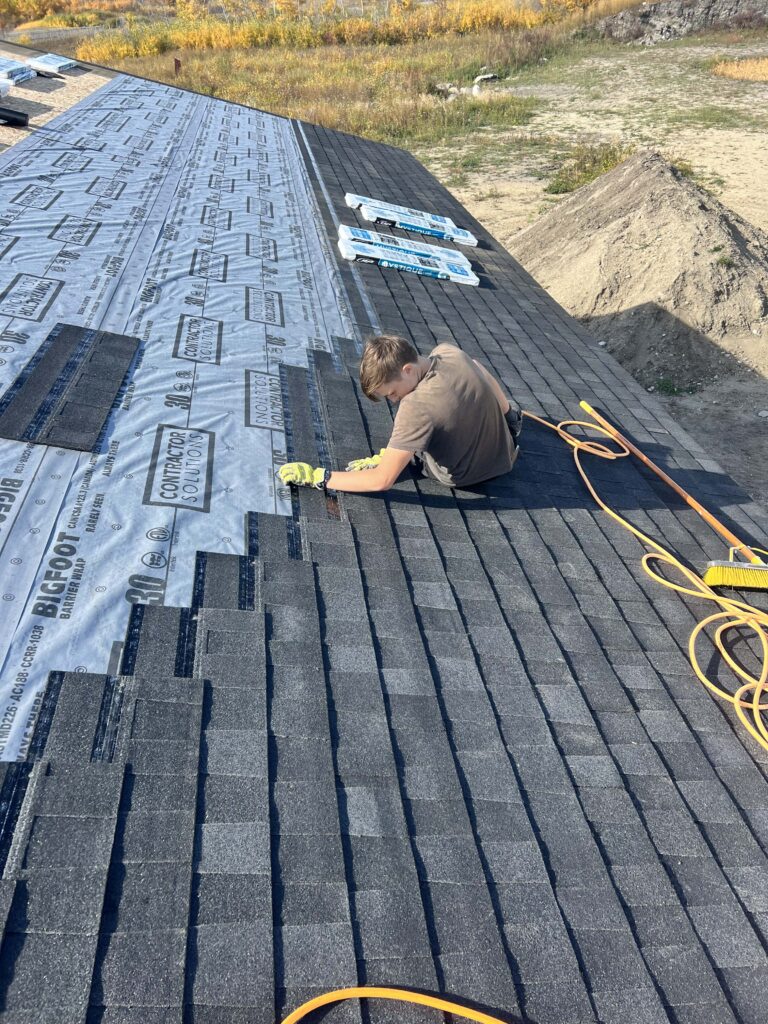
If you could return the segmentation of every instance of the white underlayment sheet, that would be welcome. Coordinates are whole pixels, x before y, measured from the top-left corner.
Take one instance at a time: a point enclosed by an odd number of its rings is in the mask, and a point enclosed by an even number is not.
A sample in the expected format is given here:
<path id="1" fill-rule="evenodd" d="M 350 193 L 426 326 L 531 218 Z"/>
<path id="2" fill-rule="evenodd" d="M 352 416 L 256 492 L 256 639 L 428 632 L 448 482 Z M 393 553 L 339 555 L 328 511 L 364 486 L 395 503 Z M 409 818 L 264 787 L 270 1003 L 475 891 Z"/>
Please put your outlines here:
<path id="1" fill-rule="evenodd" d="M 244 513 L 249 510 L 289 513 L 289 502 L 275 475 L 285 456 L 278 363 L 306 365 L 308 348 L 330 350 L 330 335 L 351 335 L 351 323 L 290 121 L 122 75 L 0 156 L 0 396 L 7 389 L 58 321 L 138 336 L 145 343 L 123 401 L 112 414 L 103 451 L 94 455 L 0 439 L 0 489 L 6 494 L 0 514 L 0 760 L 23 756 L 46 675 L 52 670 L 106 672 L 115 659 L 133 601 L 189 605 L 196 549 L 244 554 Z"/>

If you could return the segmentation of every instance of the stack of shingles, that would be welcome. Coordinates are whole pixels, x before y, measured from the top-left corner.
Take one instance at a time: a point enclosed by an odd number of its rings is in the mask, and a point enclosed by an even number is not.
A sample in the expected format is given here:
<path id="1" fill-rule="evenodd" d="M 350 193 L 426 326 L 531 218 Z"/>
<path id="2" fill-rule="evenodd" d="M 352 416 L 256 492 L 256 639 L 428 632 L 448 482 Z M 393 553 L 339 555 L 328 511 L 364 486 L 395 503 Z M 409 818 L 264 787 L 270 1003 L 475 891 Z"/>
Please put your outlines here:
<path id="1" fill-rule="evenodd" d="M 37 442 L 87 451 L 95 449 L 113 404 L 139 345 L 137 338 L 58 323 L 0 401 L 0 437 Z"/>

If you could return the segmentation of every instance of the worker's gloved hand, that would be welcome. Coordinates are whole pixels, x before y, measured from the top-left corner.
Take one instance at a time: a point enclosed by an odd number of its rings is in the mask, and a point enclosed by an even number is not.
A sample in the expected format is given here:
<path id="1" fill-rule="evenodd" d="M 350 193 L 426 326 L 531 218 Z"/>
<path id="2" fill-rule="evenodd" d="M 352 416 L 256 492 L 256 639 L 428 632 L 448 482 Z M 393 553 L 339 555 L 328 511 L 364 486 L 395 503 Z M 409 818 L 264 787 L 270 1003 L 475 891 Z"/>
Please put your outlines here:
<path id="1" fill-rule="evenodd" d="M 372 456 L 351 461 L 346 465 L 346 472 L 353 472 L 372 469 L 378 466 L 386 449 L 382 448 L 378 454 Z"/>
<path id="2" fill-rule="evenodd" d="M 279 470 L 278 475 L 283 484 L 302 486 L 311 486 L 318 489 L 324 488 L 330 473 L 324 467 L 313 468 L 310 464 L 301 462 L 285 463 Z"/>

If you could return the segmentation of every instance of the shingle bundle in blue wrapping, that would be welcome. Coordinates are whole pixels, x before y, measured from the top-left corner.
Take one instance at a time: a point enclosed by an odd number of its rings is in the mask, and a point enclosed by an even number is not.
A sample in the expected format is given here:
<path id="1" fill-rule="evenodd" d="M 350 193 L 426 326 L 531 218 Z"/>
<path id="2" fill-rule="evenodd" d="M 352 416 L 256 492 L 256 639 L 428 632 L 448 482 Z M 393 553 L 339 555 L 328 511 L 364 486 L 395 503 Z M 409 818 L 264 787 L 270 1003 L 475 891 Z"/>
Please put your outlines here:
<path id="1" fill-rule="evenodd" d="M 18 84 L 32 78 L 36 77 L 36 71 L 25 64 L 8 58 L 0 58 L 0 78 L 12 81 L 13 83 Z"/>

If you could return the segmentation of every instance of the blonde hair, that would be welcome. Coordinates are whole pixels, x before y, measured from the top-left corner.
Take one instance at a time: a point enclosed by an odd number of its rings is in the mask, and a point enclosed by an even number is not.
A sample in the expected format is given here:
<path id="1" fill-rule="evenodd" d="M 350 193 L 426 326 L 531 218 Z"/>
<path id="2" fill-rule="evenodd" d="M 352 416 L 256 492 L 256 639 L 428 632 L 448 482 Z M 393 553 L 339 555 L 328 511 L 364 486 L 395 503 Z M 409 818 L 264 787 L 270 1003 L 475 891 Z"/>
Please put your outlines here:
<path id="1" fill-rule="evenodd" d="M 417 363 L 419 356 L 415 348 L 406 338 L 395 334 L 383 334 L 369 337 L 366 341 L 361 360 L 359 373 L 360 383 L 364 393 L 371 401 L 380 401 L 375 391 L 399 376 L 404 366 L 409 363 Z"/>

